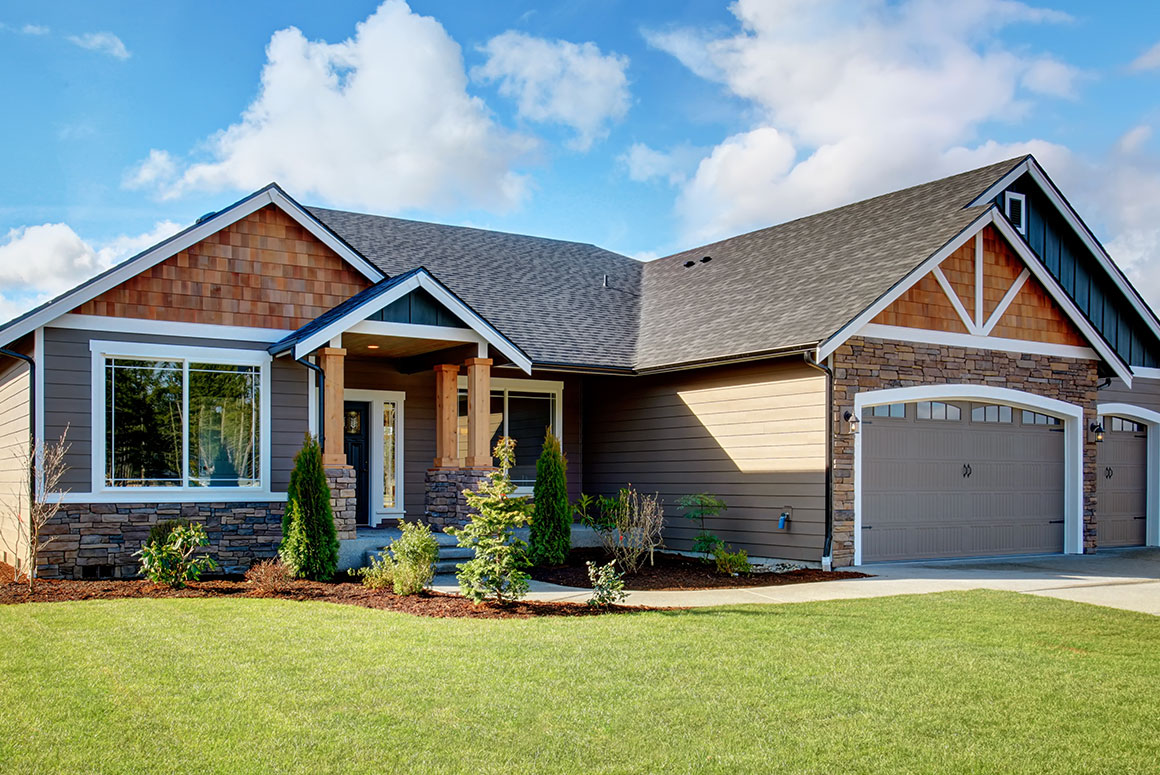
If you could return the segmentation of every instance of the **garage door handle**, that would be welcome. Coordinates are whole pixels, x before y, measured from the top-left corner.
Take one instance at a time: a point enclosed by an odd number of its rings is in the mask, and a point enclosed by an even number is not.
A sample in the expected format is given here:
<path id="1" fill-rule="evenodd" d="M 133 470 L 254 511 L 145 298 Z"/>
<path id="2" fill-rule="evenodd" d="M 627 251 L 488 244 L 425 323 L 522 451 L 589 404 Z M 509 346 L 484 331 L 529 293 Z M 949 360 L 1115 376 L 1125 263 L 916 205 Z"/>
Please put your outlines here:
<path id="1" fill-rule="evenodd" d="M 1057 520 L 1052 520 L 1047 523 L 1049 524 L 1064 524 L 1065 520 L 1063 519 L 1059 519 Z"/>
<path id="2" fill-rule="evenodd" d="M 972 473 L 972 469 L 970 464 L 963 464 L 963 478 L 969 478 Z"/>
<path id="3" fill-rule="evenodd" d="M 1114 475 L 1114 469 L 1111 467 L 1105 467 L 1105 471 L 1104 473 L 1105 479 L 1111 479 Z"/>
<path id="4" fill-rule="evenodd" d="M 866 525 L 864 525 L 860 528 L 863 530 L 868 530 L 872 529 L 872 526 Z"/>

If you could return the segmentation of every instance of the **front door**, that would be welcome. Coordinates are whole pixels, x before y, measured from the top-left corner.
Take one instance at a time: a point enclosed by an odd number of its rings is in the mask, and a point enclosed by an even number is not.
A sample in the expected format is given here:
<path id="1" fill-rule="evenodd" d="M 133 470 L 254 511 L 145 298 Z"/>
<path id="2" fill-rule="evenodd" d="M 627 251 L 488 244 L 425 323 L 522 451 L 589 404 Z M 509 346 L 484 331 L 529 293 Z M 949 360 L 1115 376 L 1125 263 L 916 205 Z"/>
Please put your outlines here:
<path id="1" fill-rule="evenodd" d="M 356 475 L 356 524 L 361 525 L 369 525 L 368 486 L 370 471 L 369 416 L 369 402 L 346 401 L 344 405 L 344 450 L 348 464 L 354 468 Z"/>

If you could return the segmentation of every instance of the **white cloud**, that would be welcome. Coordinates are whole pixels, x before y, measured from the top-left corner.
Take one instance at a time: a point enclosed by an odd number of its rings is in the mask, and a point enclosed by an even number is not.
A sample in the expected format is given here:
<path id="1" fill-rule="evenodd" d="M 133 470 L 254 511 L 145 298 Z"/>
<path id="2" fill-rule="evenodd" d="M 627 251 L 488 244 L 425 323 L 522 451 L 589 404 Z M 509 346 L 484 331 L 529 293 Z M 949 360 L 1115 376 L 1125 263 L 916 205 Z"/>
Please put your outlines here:
<path id="1" fill-rule="evenodd" d="M 1130 66 L 1132 70 L 1141 71 L 1160 69 L 1160 42 L 1158 42 L 1139 56 Z"/>
<path id="2" fill-rule="evenodd" d="M 418 207 L 478 206 L 501 211 L 517 206 L 526 196 L 529 181 L 512 167 L 534 147 L 533 140 L 498 127 L 484 103 L 467 93 L 467 80 L 460 48 L 435 19 L 414 14 L 403 0 L 388 0 L 358 26 L 354 37 L 339 43 L 309 42 L 297 28 L 281 29 L 270 38 L 259 93 L 238 122 L 205 141 L 206 161 L 187 163 L 157 150 L 127 175 L 127 185 L 154 186 L 163 197 L 177 197 L 194 190 L 253 190 L 275 179 L 298 197 L 318 196 L 332 203 L 389 212 Z"/>
<path id="3" fill-rule="evenodd" d="M 930 0 L 839 2 L 740 0 L 731 7 L 741 26 L 736 32 L 707 38 L 700 31 L 672 30 L 663 34 L 645 33 L 650 43 L 674 55 L 694 72 L 720 82 L 728 92 L 751 103 L 757 119 L 752 129 L 731 135 L 704 158 L 678 197 L 677 209 L 689 239 L 707 240 L 788 219 L 1023 152 L 1060 157 L 1065 150 L 1039 140 L 1003 145 L 979 141 L 980 130 L 989 122 L 1008 121 L 1027 112 L 1031 95 L 1072 96 L 1078 71 L 1046 55 L 1031 55 L 1004 47 L 995 34 L 1011 23 L 1067 22 L 1067 15 L 1003 0 L 968 0 L 952 3 Z"/>
<path id="4" fill-rule="evenodd" d="M 164 221 L 156 224 L 152 230 L 139 235 L 123 235 L 95 246 L 85 241 L 69 225 L 62 223 L 48 223 L 11 229 L 0 244 L 0 313 L 0 319 L 7 320 L 73 287 L 94 275 L 176 233 L 181 227 L 174 222 Z"/>
<path id="5" fill-rule="evenodd" d="M 516 100 L 520 116 L 532 121 L 563 124 L 575 130 L 576 136 L 571 145 L 579 150 L 587 150 L 595 140 L 607 136 L 607 124 L 623 117 L 629 109 L 630 101 L 627 75 L 628 58 L 614 53 L 605 54 L 592 42 L 578 44 L 562 40 L 548 41 L 511 30 L 491 39 L 481 49 L 488 57 L 486 62 L 472 71 L 473 78 L 490 83 L 498 82 L 500 95 Z"/>
<path id="6" fill-rule="evenodd" d="M 674 185 L 683 182 L 696 167 L 703 150 L 689 145 L 681 145 L 667 151 L 660 151 L 642 143 L 634 143 L 627 151 L 619 156 L 618 160 L 625 168 L 631 180 L 641 182 L 656 180 L 665 180 Z"/>
<path id="7" fill-rule="evenodd" d="M 117 59 L 124 60 L 130 58 L 131 54 L 119 37 L 110 32 L 98 32 L 67 36 L 68 40 L 81 48 L 109 55 Z"/>
<path id="8" fill-rule="evenodd" d="M 51 30 L 47 26 L 32 24 L 26 24 L 21 27 L 20 32 L 26 35 L 41 36 L 49 34 Z"/>

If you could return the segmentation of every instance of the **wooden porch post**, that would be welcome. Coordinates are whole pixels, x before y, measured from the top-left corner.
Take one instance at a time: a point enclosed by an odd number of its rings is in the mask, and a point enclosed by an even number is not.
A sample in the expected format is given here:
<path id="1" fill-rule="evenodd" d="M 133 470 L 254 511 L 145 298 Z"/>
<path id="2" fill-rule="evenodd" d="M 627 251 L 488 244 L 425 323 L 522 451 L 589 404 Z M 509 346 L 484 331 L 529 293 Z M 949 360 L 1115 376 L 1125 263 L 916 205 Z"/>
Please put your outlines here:
<path id="1" fill-rule="evenodd" d="M 344 447 L 344 360 L 346 349 L 328 347 L 317 350 L 321 367 L 325 374 L 325 396 L 324 437 L 323 466 L 347 465 Z"/>
<path id="2" fill-rule="evenodd" d="M 459 366 L 452 364 L 441 364 L 434 367 L 436 379 L 436 456 L 434 460 L 434 468 L 459 468 L 461 464 L 458 454 L 458 382 Z"/>
<path id="3" fill-rule="evenodd" d="M 465 363 L 468 370 L 468 449 L 465 467 L 476 469 L 493 467 L 493 461 L 489 447 L 490 437 L 490 368 L 493 362 L 490 358 L 468 358 Z"/>

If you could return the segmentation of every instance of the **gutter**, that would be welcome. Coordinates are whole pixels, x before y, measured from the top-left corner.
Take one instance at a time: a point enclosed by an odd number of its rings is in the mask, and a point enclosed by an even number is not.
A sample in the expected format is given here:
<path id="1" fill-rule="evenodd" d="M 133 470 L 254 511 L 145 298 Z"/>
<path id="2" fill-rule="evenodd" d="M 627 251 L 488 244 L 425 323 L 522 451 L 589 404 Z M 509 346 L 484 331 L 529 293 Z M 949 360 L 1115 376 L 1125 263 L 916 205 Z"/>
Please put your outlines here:
<path id="1" fill-rule="evenodd" d="M 825 535 L 821 562 L 823 570 L 828 571 L 832 570 L 833 504 L 833 420 L 834 416 L 833 383 L 834 376 L 831 368 L 815 360 L 811 353 L 807 352 L 802 355 L 805 364 L 824 373 L 826 377 L 826 437 L 827 441 L 826 452 L 825 483 L 826 496 L 825 511 Z"/>
<path id="2" fill-rule="evenodd" d="M 0 355 L 5 355 L 28 363 L 30 384 L 29 389 L 30 401 L 29 414 L 30 460 L 29 485 L 30 508 L 36 501 L 37 482 L 38 478 L 36 466 L 36 452 L 37 448 L 36 429 L 36 363 L 32 357 L 16 351 L 0 347 Z"/>
<path id="3" fill-rule="evenodd" d="M 305 356 L 295 360 L 299 363 L 316 373 L 316 387 L 318 392 L 317 409 L 317 437 L 320 449 L 324 447 L 325 437 L 325 373 L 320 367 L 305 359 L 309 356 Z"/>

